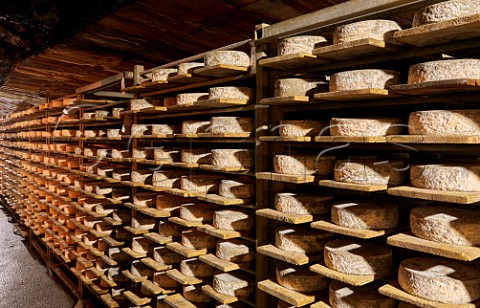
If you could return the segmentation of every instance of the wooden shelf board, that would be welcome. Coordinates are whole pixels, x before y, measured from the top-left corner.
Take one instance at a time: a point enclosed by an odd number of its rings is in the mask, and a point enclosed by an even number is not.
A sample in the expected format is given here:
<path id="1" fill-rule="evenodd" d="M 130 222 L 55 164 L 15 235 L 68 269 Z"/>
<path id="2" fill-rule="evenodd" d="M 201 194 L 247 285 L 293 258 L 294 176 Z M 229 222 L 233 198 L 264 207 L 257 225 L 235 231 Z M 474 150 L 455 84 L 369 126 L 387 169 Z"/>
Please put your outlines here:
<path id="1" fill-rule="evenodd" d="M 437 81 L 425 82 L 421 83 L 407 84 L 395 85 L 390 87 L 390 92 L 407 95 L 426 95 L 430 94 L 435 95 L 461 91 L 480 91 L 480 80 L 478 79 L 458 78 L 460 79 L 456 79 Z"/>
<path id="2" fill-rule="evenodd" d="M 221 230 L 214 227 L 210 225 L 203 225 L 198 227 L 197 226 L 197 230 L 208 234 L 221 239 L 231 239 L 241 237 L 242 235 L 240 232 L 231 230 Z"/>
<path id="3" fill-rule="evenodd" d="M 376 230 L 358 229 L 348 228 L 336 225 L 334 223 L 327 221 L 316 221 L 311 223 L 312 228 L 326 231 L 339 234 L 356 237 L 358 238 L 367 239 L 378 237 L 388 234 L 388 230 Z M 391 233 L 394 230 L 390 230 Z"/>
<path id="4" fill-rule="evenodd" d="M 480 193 L 476 192 L 464 192 L 446 191 L 432 190 L 407 186 L 400 186 L 387 189 L 387 193 L 391 195 L 411 198 L 427 200 L 443 202 L 455 203 L 462 204 L 470 204 L 475 203 L 480 201 Z"/>
<path id="5" fill-rule="evenodd" d="M 222 304 L 229 304 L 240 301 L 239 300 L 239 298 L 235 296 L 230 296 L 221 294 L 217 292 L 209 285 L 206 285 L 202 286 L 202 291 L 214 299 L 218 302 Z"/>
<path id="6" fill-rule="evenodd" d="M 214 171 L 227 172 L 249 172 L 250 170 L 250 168 L 238 167 L 220 167 L 212 165 L 203 164 L 199 164 L 199 169 Z"/>
<path id="7" fill-rule="evenodd" d="M 145 253 L 139 253 L 134 251 L 130 248 L 129 247 L 125 247 L 121 249 L 123 250 L 122 251 L 131 257 L 135 259 L 139 259 L 144 258 L 147 256 Z"/>
<path id="8" fill-rule="evenodd" d="M 298 224 L 307 223 L 313 221 L 313 217 L 312 215 L 304 214 L 298 214 L 286 213 L 282 212 L 272 209 L 266 208 L 268 209 L 264 209 L 258 210 L 256 211 L 256 215 L 264 217 L 271 219 L 277 220 L 282 222 L 286 222 L 292 224 Z"/>
<path id="9" fill-rule="evenodd" d="M 386 137 L 388 143 L 403 143 L 426 144 L 480 144 L 480 136 L 440 136 L 418 135 L 392 135 Z"/>
<path id="10" fill-rule="evenodd" d="M 183 246 L 179 243 L 173 242 L 174 243 L 169 243 L 165 246 L 169 249 L 187 258 L 191 258 L 196 257 L 207 254 L 207 249 L 203 249 L 197 250 L 189 248 Z"/>
<path id="11" fill-rule="evenodd" d="M 310 266 L 311 271 L 329 278 L 336 280 L 355 286 L 361 286 L 385 277 L 391 274 L 391 272 L 381 275 L 376 276 L 372 275 L 352 275 L 338 272 L 328 268 L 323 264 L 315 264 Z"/>
<path id="12" fill-rule="evenodd" d="M 369 89 L 364 89 L 350 90 L 329 92 L 319 93 L 314 94 L 314 98 L 319 101 L 348 101 L 365 100 L 380 99 L 395 96 L 391 94 L 388 90 L 384 89 L 368 88 Z"/>
<path id="13" fill-rule="evenodd" d="M 376 137 L 370 136 L 318 136 L 314 138 L 315 142 L 330 143 L 386 143 L 388 138 L 380 136 Z"/>
<path id="14" fill-rule="evenodd" d="M 220 270 L 223 272 L 228 272 L 240 269 L 240 267 L 238 264 L 231 262 L 227 260 L 224 260 L 212 254 L 207 254 L 199 257 L 199 258 L 202 262 L 206 263 L 211 266 Z"/>
<path id="15" fill-rule="evenodd" d="M 150 303 L 151 301 L 151 299 L 147 297 L 141 298 L 134 293 L 130 291 L 124 291 L 123 294 L 127 299 L 135 305 L 140 306 L 142 306 Z"/>
<path id="16" fill-rule="evenodd" d="M 132 274 L 129 270 L 125 270 L 121 271 L 122 275 L 129 279 L 130 280 L 135 283 L 139 283 L 144 281 L 147 280 L 147 277 L 141 276 L 136 276 Z"/>
<path id="17" fill-rule="evenodd" d="M 146 293 L 151 295 L 154 296 L 162 294 L 167 294 L 173 292 L 164 289 L 155 284 L 151 281 L 149 280 L 147 280 L 141 283 L 141 289 L 142 293 Z"/>
<path id="18" fill-rule="evenodd" d="M 153 208 L 146 207 L 144 208 L 138 208 L 137 210 L 142 213 L 148 216 L 156 218 L 162 218 L 169 217 L 171 216 L 170 212 L 160 210 Z"/>
<path id="19" fill-rule="evenodd" d="M 314 302 L 316 297 L 312 295 L 307 295 L 294 291 L 285 288 L 274 282 L 270 280 L 259 281 L 257 285 L 259 289 L 268 294 L 279 299 L 297 307 L 301 307 Z"/>
<path id="20" fill-rule="evenodd" d="M 183 285 L 193 285 L 201 283 L 203 281 L 194 277 L 190 277 L 185 275 L 176 269 L 173 269 L 166 271 L 166 275 L 179 283 Z"/>
<path id="21" fill-rule="evenodd" d="M 196 221 L 188 221 L 183 219 L 179 217 L 171 217 L 167 219 L 169 220 L 169 221 L 176 224 L 187 227 L 195 227 L 202 226 L 203 224 L 202 222 Z"/>
<path id="22" fill-rule="evenodd" d="M 176 188 L 165 188 L 164 192 L 175 195 L 183 197 L 197 197 L 202 195 L 206 195 L 208 193 L 202 192 L 198 192 L 190 191 L 182 189 Z"/>
<path id="23" fill-rule="evenodd" d="M 381 54 L 390 52 L 399 51 L 399 46 L 394 45 L 381 40 L 370 38 L 365 38 L 363 39 L 348 42 L 344 42 L 332 45 L 322 47 L 314 49 L 313 54 L 319 57 L 324 58 L 338 60 L 344 60 L 363 57 Z"/>
<path id="24" fill-rule="evenodd" d="M 128 226 L 124 226 L 124 229 L 130 233 L 136 235 L 142 235 L 146 233 L 147 233 L 151 232 L 148 230 L 144 230 L 136 229 L 132 227 Z"/>
<path id="25" fill-rule="evenodd" d="M 140 260 L 140 261 L 147 266 L 153 269 L 157 272 L 169 270 L 173 267 L 170 265 L 163 264 L 156 261 L 149 257 L 147 257 Z"/>
<path id="26" fill-rule="evenodd" d="M 319 103 L 313 101 L 307 96 L 291 96 L 289 97 L 278 97 L 264 98 L 260 100 L 259 104 L 268 105 L 292 105 L 310 103 Z"/>
<path id="27" fill-rule="evenodd" d="M 304 254 L 284 251 L 274 246 L 269 244 L 264 246 L 257 247 L 257 252 L 270 257 L 283 261 L 296 265 L 304 265 L 313 261 L 322 259 L 322 254 L 312 255 L 308 255 Z"/>
<path id="28" fill-rule="evenodd" d="M 474 15 L 462 17 L 450 20 L 442 21 L 417 27 L 399 31 L 394 33 L 394 39 L 398 41 L 421 47 L 440 44 L 458 40 L 461 40 L 480 36 L 480 14 L 476 14 Z"/>
<path id="29" fill-rule="evenodd" d="M 215 98 L 217 99 L 213 99 L 199 100 L 194 103 L 195 106 L 198 106 L 212 108 L 216 108 L 231 107 L 248 105 L 248 104 L 252 103 L 252 101 L 247 99 L 241 99 L 221 98 Z"/>
<path id="30" fill-rule="evenodd" d="M 164 298 L 164 302 L 171 306 L 171 307 L 178 308 L 194 308 L 198 307 L 196 306 L 187 300 L 180 294 L 176 293 L 178 294 L 171 295 Z"/>
<path id="31" fill-rule="evenodd" d="M 172 242 L 172 238 L 171 237 L 167 237 L 159 234 L 157 233 L 151 232 L 143 235 L 143 237 L 152 241 L 156 243 L 161 245 L 170 243 Z"/>
<path id="32" fill-rule="evenodd" d="M 197 76 L 193 74 L 188 73 L 186 74 L 169 76 L 167 79 L 170 82 L 175 83 L 186 84 L 190 84 L 204 81 L 209 80 L 209 78 L 201 76 Z"/>
<path id="33" fill-rule="evenodd" d="M 319 183 L 320 186 L 333 188 L 344 189 L 359 191 L 372 192 L 379 191 L 383 191 L 387 190 L 388 186 L 386 185 L 369 185 L 363 184 L 347 183 L 339 182 L 332 180 L 320 180 Z"/>
<path id="34" fill-rule="evenodd" d="M 120 307 L 120 304 L 114 300 L 112 296 L 109 294 L 103 294 L 105 295 L 101 295 L 100 298 L 102 302 L 106 307 L 111 308 L 116 308 Z"/>
<path id="35" fill-rule="evenodd" d="M 263 136 L 259 137 L 260 142 L 261 141 L 268 142 L 310 142 L 312 141 L 312 137 L 308 136 L 302 137 L 296 137 L 278 136 Z"/>
<path id="36" fill-rule="evenodd" d="M 251 133 L 199 133 L 197 134 L 198 138 L 249 138 L 251 137 Z"/>
<path id="37" fill-rule="evenodd" d="M 315 180 L 315 176 L 311 175 L 291 175 L 281 174 L 269 172 L 257 172 L 256 174 L 256 178 L 258 179 L 276 181 L 292 183 L 297 184 L 309 183 L 313 183 Z"/>
<path id="38" fill-rule="evenodd" d="M 476 247 L 462 246 L 435 242 L 419 238 L 410 234 L 401 233 L 399 234 L 393 235 L 387 238 L 387 243 L 390 245 L 403 248 L 427 253 L 444 257 L 465 261 L 471 261 L 480 257 L 480 248 Z"/>
<path id="39" fill-rule="evenodd" d="M 225 197 L 215 194 L 206 194 L 208 195 L 198 197 L 199 200 L 204 201 L 211 203 L 225 206 L 236 205 L 243 205 L 251 203 L 251 200 L 249 199 L 229 198 Z"/>
<path id="40" fill-rule="evenodd" d="M 219 78 L 235 75 L 245 74 L 249 71 L 249 67 L 244 67 L 232 65 L 221 64 L 219 65 L 209 67 L 205 67 L 194 70 L 193 74 L 204 76 Z"/>
<path id="41" fill-rule="evenodd" d="M 259 61 L 260 66 L 283 70 L 287 70 L 305 67 L 309 66 L 313 66 L 330 62 L 330 60 L 324 58 L 320 58 L 314 55 L 306 53 L 299 53 L 285 55 L 281 55 L 273 57 L 266 58 Z"/>

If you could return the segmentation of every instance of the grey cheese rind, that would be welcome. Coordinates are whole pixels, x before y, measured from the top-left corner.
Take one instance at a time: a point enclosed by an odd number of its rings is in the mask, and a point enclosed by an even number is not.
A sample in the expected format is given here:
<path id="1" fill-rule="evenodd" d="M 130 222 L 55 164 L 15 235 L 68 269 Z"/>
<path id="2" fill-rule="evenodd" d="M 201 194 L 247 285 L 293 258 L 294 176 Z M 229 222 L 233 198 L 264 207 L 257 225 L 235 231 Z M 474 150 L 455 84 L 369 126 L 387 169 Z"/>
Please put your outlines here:
<path id="1" fill-rule="evenodd" d="M 329 294 L 329 302 L 332 307 L 339 308 L 395 308 L 395 299 L 384 296 L 378 292 L 378 288 L 383 285 L 380 283 L 372 283 L 362 286 L 353 286 L 334 280 L 330 283 Z"/>
<path id="2" fill-rule="evenodd" d="M 329 213 L 331 208 L 333 197 L 331 196 L 327 196 L 308 194 L 282 193 L 278 193 L 275 197 L 275 209 L 281 212 L 295 214 L 310 214 L 314 215 L 325 214 Z"/>
<path id="3" fill-rule="evenodd" d="M 277 262 L 276 269 L 276 276 L 278 284 L 290 290 L 304 293 L 308 293 L 319 292 L 328 288 L 330 283 L 330 279 L 318 274 L 313 272 L 309 270 L 309 265 L 300 266 L 296 266 L 288 263 L 282 262 Z"/>
<path id="4" fill-rule="evenodd" d="M 240 273 L 234 272 L 236 273 L 222 273 L 214 275 L 213 280 L 213 289 L 217 292 L 224 295 L 231 296 L 235 296 L 241 298 L 247 298 L 254 290 L 254 282 L 248 277 Z"/>
<path id="5" fill-rule="evenodd" d="M 253 167 L 253 154 L 251 150 L 245 149 L 215 149 L 211 151 L 212 155 L 212 165 L 221 168 L 243 168 L 247 169 Z"/>
<path id="6" fill-rule="evenodd" d="M 250 133 L 253 131 L 253 118 L 233 117 L 211 117 L 211 122 L 210 133 Z"/>
<path id="7" fill-rule="evenodd" d="M 399 223 L 399 209 L 397 204 L 374 201 L 353 201 L 351 202 L 338 202 L 332 205 L 331 219 L 335 224 L 346 228 L 363 229 L 389 229 L 397 227 Z"/>
<path id="8" fill-rule="evenodd" d="M 230 198 L 248 199 L 253 197 L 255 194 L 255 186 L 251 183 L 247 183 L 231 180 L 221 180 L 219 188 L 219 195 L 223 197 Z"/>
<path id="9" fill-rule="evenodd" d="M 410 180 L 413 186 L 426 189 L 446 191 L 477 192 L 480 192 L 480 165 L 467 164 L 461 165 L 442 165 L 430 164 L 428 165 L 413 165 L 410 169 Z"/>
<path id="10" fill-rule="evenodd" d="M 393 39 L 393 33 L 397 31 L 403 29 L 395 21 L 389 20 L 366 20 L 364 21 L 357 22 L 350 24 L 344 25 L 336 28 L 333 34 L 333 43 L 336 44 L 354 41 L 367 38 L 371 38 L 385 41 L 391 43 L 398 44 L 398 42 Z"/>
<path id="11" fill-rule="evenodd" d="M 213 214 L 213 227 L 223 230 L 242 231 L 248 231 L 254 228 L 254 216 L 250 212 L 246 210 L 234 209 L 227 209 L 225 210 L 216 210 Z"/>
<path id="12" fill-rule="evenodd" d="M 328 83 L 324 81 L 312 79 L 302 78 L 283 78 L 275 81 L 274 88 L 274 96 L 277 97 L 305 96 L 312 96 L 316 93 L 328 92 Z"/>
<path id="13" fill-rule="evenodd" d="M 448 59 L 444 60 L 433 61 L 421 63 L 414 65 L 409 68 L 408 79 L 409 84 L 456 79 L 480 79 L 480 59 Z"/>
<path id="14" fill-rule="evenodd" d="M 303 53 L 312 54 L 314 49 L 322 46 L 326 46 L 328 44 L 328 40 L 324 36 L 310 35 L 300 35 L 302 36 L 297 36 L 286 38 L 280 40 L 277 46 L 277 55 L 285 55 L 299 53 Z"/>
<path id="15" fill-rule="evenodd" d="M 293 137 L 318 136 L 324 127 L 325 128 L 327 126 L 326 122 L 321 121 L 307 120 L 281 120 L 279 127 L 279 135 L 283 137 Z"/>
<path id="16" fill-rule="evenodd" d="M 240 51 L 228 50 L 224 50 L 222 51 L 211 51 L 206 53 L 204 59 L 205 67 L 210 67 L 220 65 L 230 65 L 244 67 L 250 67 L 250 58 L 248 54 L 244 52 Z"/>
<path id="17" fill-rule="evenodd" d="M 231 99 L 246 100 L 250 100 L 254 98 L 255 93 L 253 89 L 248 87 L 224 86 L 226 87 L 214 87 L 209 89 L 209 99 Z"/>
<path id="18" fill-rule="evenodd" d="M 406 163 L 399 161 L 387 161 L 383 162 L 374 160 L 340 160 L 335 163 L 334 177 L 335 181 L 349 183 L 371 185 L 399 185 L 404 181 L 405 173 L 404 168 Z"/>
<path id="19" fill-rule="evenodd" d="M 333 167 L 335 163 L 335 158 L 330 156 L 323 157 L 317 158 L 317 156 L 311 155 L 274 155 L 274 169 L 275 173 L 295 175 L 312 175 L 310 174 L 328 175 L 333 172 Z"/>
<path id="20" fill-rule="evenodd" d="M 417 11 L 413 18 L 413 27 L 417 27 L 425 25 L 439 22 L 476 14 L 480 14 L 480 0 L 452 0 L 450 1 L 446 1 L 431 5 Z"/>
<path id="21" fill-rule="evenodd" d="M 298 225 L 288 225 L 277 228 L 275 234 L 275 246 L 283 251 L 297 253 L 319 253 L 323 251 L 325 245 L 332 237 L 332 233 L 322 231 L 309 228 L 309 227 Z"/>
<path id="22" fill-rule="evenodd" d="M 330 136 L 337 136 L 374 137 L 390 135 L 400 135 L 404 126 L 401 118 L 332 118 L 330 122 Z"/>
<path id="23" fill-rule="evenodd" d="M 480 110 L 476 109 L 472 109 L 468 110 L 433 110 L 412 112 L 409 117 L 408 122 L 409 134 L 414 135 L 452 136 L 476 136 L 480 135 Z"/>
<path id="24" fill-rule="evenodd" d="M 389 70 L 373 69 L 366 69 L 362 70 L 355 70 L 336 73 L 330 76 L 329 90 L 332 92 L 365 89 L 385 89 L 393 85 L 400 84 L 400 76 L 399 72 Z"/>
<path id="25" fill-rule="evenodd" d="M 181 152 L 181 160 L 183 163 L 192 164 L 211 164 L 212 159 L 211 150 L 207 149 L 182 149 Z"/>

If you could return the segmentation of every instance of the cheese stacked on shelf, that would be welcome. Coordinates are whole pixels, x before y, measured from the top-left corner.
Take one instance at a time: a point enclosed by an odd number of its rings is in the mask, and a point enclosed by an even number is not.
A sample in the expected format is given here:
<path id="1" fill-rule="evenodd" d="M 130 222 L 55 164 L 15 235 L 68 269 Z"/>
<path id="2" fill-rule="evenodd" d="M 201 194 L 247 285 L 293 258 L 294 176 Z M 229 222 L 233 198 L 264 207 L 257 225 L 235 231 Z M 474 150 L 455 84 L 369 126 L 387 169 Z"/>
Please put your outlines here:
<path id="1" fill-rule="evenodd" d="M 343 227 L 357 229 L 365 229 L 376 230 L 389 229 L 397 227 L 399 223 L 399 208 L 397 204 L 375 201 L 362 201 L 340 202 L 335 203 L 332 207 L 331 218 L 332 222 Z"/>
<path id="2" fill-rule="evenodd" d="M 404 172 L 405 163 L 401 161 L 380 161 L 372 159 L 363 159 L 363 160 L 355 158 L 351 160 L 338 160 L 335 165 L 334 176 L 335 180 L 339 182 L 370 185 L 393 185 L 393 186 L 401 184 L 404 180 L 405 170 Z"/>
<path id="3" fill-rule="evenodd" d="M 318 47 L 327 45 L 328 41 L 325 37 L 316 35 L 303 35 L 297 36 L 287 38 L 280 40 L 277 46 L 277 55 L 281 56 L 282 55 L 286 55 L 299 53 L 303 53 L 312 54 L 314 49 Z"/>
<path id="4" fill-rule="evenodd" d="M 314 155 L 274 155 L 274 170 L 276 173 L 294 175 L 309 175 L 313 174 L 324 175 L 330 175 L 333 171 L 333 167 L 335 163 L 335 157 L 330 156 L 322 157 L 318 157 Z"/>
<path id="5" fill-rule="evenodd" d="M 413 27 L 417 27 L 430 24 L 476 14 L 480 14 L 480 0 L 451 0 L 442 2 L 425 7 L 420 10 L 416 12 L 413 18 Z"/>
<path id="6" fill-rule="evenodd" d="M 402 30 L 400 26 L 395 21 L 389 20 L 367 20 L 353 23 L 337 27 L 333 34 L 333 44 L 337 44 L 342 43 L 355 41 L 367 38 L 370 38 L 388 42 L 390 43 L 399 44 L 393 38 L 393 33 L 399 30 Z"/>

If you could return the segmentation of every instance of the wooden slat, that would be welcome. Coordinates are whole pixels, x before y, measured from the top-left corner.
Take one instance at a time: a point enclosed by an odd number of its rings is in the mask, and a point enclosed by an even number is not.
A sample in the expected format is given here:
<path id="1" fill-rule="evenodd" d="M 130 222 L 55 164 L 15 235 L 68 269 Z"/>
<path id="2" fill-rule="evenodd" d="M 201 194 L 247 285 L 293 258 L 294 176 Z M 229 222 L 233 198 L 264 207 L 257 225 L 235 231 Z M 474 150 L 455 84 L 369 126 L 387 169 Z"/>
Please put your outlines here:
<path id="1" fill-rule="evenodd" d="M 263 246 L 257 247 L 257 252 L 264 255 L 283 261 L 296 265 L 303 265 L 316 260 L 322 259 L 323 255 L 308 255 L 300 253 L 289 252 L 281 250 L 276 247 L 272 245 L 267 245 Z"/>
<path id="2" fill-rule="evenodd" d="M 272 209 L 262 209 L 256 211 L 256 215 L 276 220 L 293 224 L 298 224 L 307 223 L 313 221 L 313 217 L 312 215 L 304 214 L 298 214 L 286 213 L 282 212 Z"/>
<path id="3" fill-rule="evenodd" d="M 294 291 L 285 288 L 270 280 L 266 280 L 258 282 L 258 288 L 263 291 L 296 307 L 301 307 L 314 302 L 315 301 L 315 297 L 311 295 L 307 295 Z"/>
<path id="4" fill-rule="evenodd" d="M 320 180 L 319 183 L 320 186 L 328 187 L 333 188 L 343 189 L 359 191 L 371 192 L 376 191 L 383 191 L 387 190 L 388 186 L 386 185 L 371 185 L 363 184 L 347 183 L 339 182 L 332 180 Z"/>
<path id="5" fill-rule="evenodd" d="M 314 49 L 313 54 L 320 58 L 324 58 L 336 60 L 345 60 L 362 57 L 397 51 L 400 47 L 381 40 L 370 38 L 363 39 L 335 44 Z"/>
<path id="6" fill-rule="evenodd" d="M 355 286 L 361 286 L 387 276 L 392 273 L 386 273 L 382 275 L 352 275 L 339 272 L 330 269 L 323 264 L 315 264 L 310 266 L 310 270 L 316 273 L 335 280 L 341 281 L 348 284 Z"/>
<path id="7" fill-rule="evenodd" d="M 444 202 L 456 203 L 461 204 L 470 204 L 475 203 L 480 201 L 480 193 L 476 192 L 466 192 L 444 191 L 432 190 L 413 187 L 407 186 L 401 186 L 387 189 L 387 193 L 391 195 L 411 198 Z"/>

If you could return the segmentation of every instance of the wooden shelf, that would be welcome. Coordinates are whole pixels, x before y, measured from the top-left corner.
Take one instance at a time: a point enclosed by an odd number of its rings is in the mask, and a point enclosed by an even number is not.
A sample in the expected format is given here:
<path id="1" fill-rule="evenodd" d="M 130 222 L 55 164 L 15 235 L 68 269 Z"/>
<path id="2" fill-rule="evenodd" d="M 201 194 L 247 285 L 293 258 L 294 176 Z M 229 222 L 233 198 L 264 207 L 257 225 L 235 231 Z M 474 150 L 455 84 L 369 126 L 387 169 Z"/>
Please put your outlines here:
<path id="1" fill-rule="evenodd" d="M 190 277 L 185 275 L 176 269 L 172 269 L 167 271 L 166 270 L 166 275 L 179 283 L 183 285 L 193 285 L 202 283 L 202 280 L 198 279 L 194 277 Z"/>
<path id="2" fill-rule="evenodd" d="M 151 301 L 151 299 L 146 297 L 145 298 L 141 298 L 134 293 L 130 291 L 126 291 L 122 293 L 127 299 L 135 305 L 140 306 L 142 306 L 150 303 Z"/>
<path id="3" fill-rule="evenodd" d="M 400 186 L 387 189 L 387 193 L 391 195 L 411 198 L 443 202 L 446 202 L 462 204 L 472 204 L 480 201 L 480 193 L 476 192 L 466 192 L 444 191 L 432 190 L 407 186 Z"/>
<path id="4" fill-rule="evenodd" d="M 151 268 L 155 271 L 158 272 L 169 270 L 173 267 L 170 265 L 163 264 L 156 261 L 149 257 L 139 260 L 142 262 L 142 263 Z"/>
<path id="5" fill-rule="evenodd" d="M 196 306 L 187 300 L 180 294 L 173 294 L 175 295 L 168 296 L 164 298 L 164 302 L 174 308 L 194 308 L 198 307 Z"/>
<path id="6" fill-rule="evenodd" d="M 205 263 L 224 272 L 229 272 L 234 271 L 240 269 L 240 267 L 238 264 L 231 262 L 230 261 L 221 259 L 216 256 L 212 254 L 207 254 L 199 257 L 199 261 L 200 260 Z"/>
<path id="7" fill-rule="evenodd" d="M 194 70 L 194 74 L 203 76 L 219 78 L 226 77 L 234 75 L 238 75 L 247 73 L 250 69 L 248 67 L 244 67 L 232 65 L 221 64 L 219 65 L 209 67 L 205 67 Z"/>
<path id="8" fill-rule="evenodd" d="M 386 137 L 387 142 L 392 143 L 402 143 L 425 144 L 480 144 L 480 136 L 441 136 L 419 135 L 393 135 Z"/>
<path id="9" fill-rule="evenodd" d="M 208 194 L 204 196 L 198 196 L 199 200 L 219 205 L 227 206 L 234 205 L 243 205 L 250 204 L 252 200 L 248 199 L 230 198 L 225 197 L 215 194 Z"/>
<path id="10" fill-rule="evenodd" d="M 214 299 L 218 302 L 222 304 L 229 304 L 240 301 L 239 300 L 239 298 L 235 296 L 230 296 L 221 294 L 217 292 L 209 285 L 206 285 L 202 286 L 202 291 Z"/>
<path id="11" fill-rule="evenodd" d="M 301 307 L 314 302 L 316 297 L 312 295 L 307 295 L 294 291 L 285 288 L 274 282 L 270 280 L 266 280 L 258 282 L 258 288 L 262 291 L 266 293 L 271 294 L 270 295 L 297 307 Z"/>
<path id="12" fill-rule="evenodd" d="M 222 239 L 231 239 L 241 237 L 242 235 L 239 231 L 227 230 L 223 230 L 212 227 L 214 226 L 208 225 L 203 225 L 196 228 L 200 231 L 206 233 L 215 237 Z"/>
<path id="13" fill-rule="evenodd" d="M 286 222 L 292 224 L 300 224 L 307 223 L 313 221 L 313 216 L 308 214 L 298 214 L 286 213 L 282 212 L 272 209 L 262 209 L 256 211 L 256 215 L 264 217 L 271 219 L 277 220 L 282 222 Z"/>
<path id="14" fill-rule="evenodd" d="M 157 233 L 152 232 L 148 233 L 144 233 L 143 237 L 152 241 L 158 244 L 162 245 L 167 244 L 172 242 L 172 238 L 171 237 L 167 237 L 159 234 Z"/>
<path id="15" fill-rule="evenodd" d="M 209 78 L 201 76 L 197 76 L 193 74 L 188 73 L 186 74 L 169 76 L 167 79 L 170 82 L 175 83 L 186 84 L 190 84 L 202 82 L 208 80 L 209 80 Z"/>
<path id="16" fill-rule="evenodd" d="M 331 61 L 311 54 L 305 53 L 296 53 L 294 54 L 282 55 L 268 58 L 259 60 L 259 65 L 262 66 L 282 70 L 287 70 L 304 67 L 317 65 Z"/>
<path id="17" fill-rule="evenodd" d="M 464 79 L 453 79 L 449 80 L 435 81 L 419 83 L 407 84 L 395 85 L 390 87 L 390 91 L 395 94 L 412 95 L 436 95 L 454 92 L 475 91 L 480 91 L 480 79 Z"/>
<path id="18" fill-rule="evenodd" d="M 315 182 L 315 176 L 311 175 L 291 175 L 281 174 L 269 172 L 258 172 L 257 171 L 256 176 L 257 179 L 273 181 L 285 182 L 297 184 L 311 183 Z"/>
<path id="19" fill-rule="evenodd" d="M 303 137 L 297 137 L 277 136 L 262 136 L 258 138 L 260 139 L 258 140 L 265 142 L 310 142 L 312 141 L 312 137 L 307 136 Z"/>
<path id="20" fill-rule="evenodd" d="M 388 276 L 392 274 L 392 272 L 386 273 L 382 275 L 354 275 L 338 272 L 334 270 L 330 269 L 323 264 L 316 264 L 309 267 L 311 271 L 326 277 L 339 281 L 355 286 L 361 286 L 380 279 Z"/>
<path id="21" fill-rule="evenodd" d="M 378 137 L 370 136 L 317 136 L 314 140 L 315 142 L 328 143 L 386 143 L 387 141 L 387 137 L 383 137 L 379 136 Z"/>
<path id="22" fill-rule="evenodd" d="M 268 105 L 278 106 L 283 105 L 292 105 L 310 103 L 315 103 L 307 96 L 292 96 L 288 97 L 278 97 L 264 98 L 260 100 L 259 104 Z"/>
<path id="23" fill-rule="evenodd" d="M 382 40 L 370 38 L 363 39 L 335 44 L 314 49 L 313 54 L 319 57 L 324 58 L 335 60 L 345 60 L 381 54 L 390 52 L 394 52 L 399 50 L 399 46 L 388 43 Z"/>
<path id="24" fill-rule="evenodd" d="M 319 101 L 350 101 L 363 100 L 384 99 L 388 97 L 395 97 L 387 89 L 381 89 L 370 88 L 366 89 L 350 90 L 330 92 L 318 93 L 314 94 L 314 98 Z"/>
<path id="25" fill-rule="evenodd" d="M 183 246 L 179 243 L 173 242 L 174 243 L 169 243 L 165 246 L 169 249 L 187 258 L 191 258 L 196 257 L 203 255 L 207 253 L 206 249 L 195 250 L 195 249 L 188 248 Z"/>
<path id="26" fill-rule="evenodd" d="M 388 186 L 386 185 L 371 185 L 363 184 L 347 183 L 339 182 L 332 180 L 320 180 L 319 183 L 320 186 L 334 188 L 351 190 L 368 192 L 383 191 L 387 190 Z"/>
<path id="27" fill-rule="evenodd" d="M 203 224 L 202 222 L 196 221 L 188 221 L 183 219 L 179 217 L 170 217 L 168 220 L 173 223 L 186 227 L 195 227 L 202 226 Z"/>
<path id="28" fill-rule="evenodd" d="M 321 260 L 324 256 L 321 254 L 313 255 L 309 255 L 300 253 L 290 252 L 284 251 L 274 246 L 269 244 L 264 246 L 257 247 L 257 252 L 264 255 L 283 261 L 296 265 L 304 265 L 317 260 Z"/>
<path id="29" fill-rule="evenodd" d="M 316 221 L 311 223 L 312 228 L 330 232 L 345 235 L 364 239 L 368 239 L 372 238 L 379 237 L 397 232 L 401 230 L 406 228 L 398 228 L 383 230 L 378 230 L 358 229 L 350 228 L 339 226 L 329 221 L 320 220 L 322 221 Z"/>

